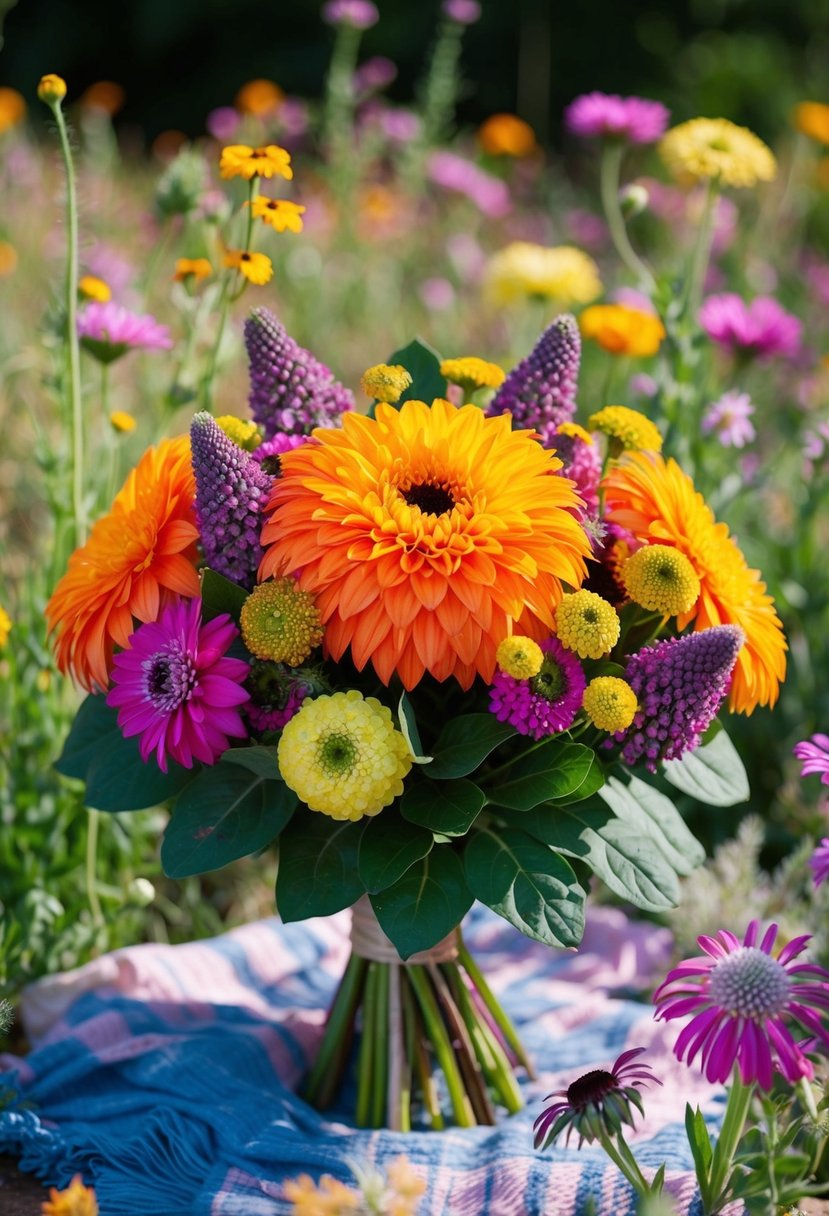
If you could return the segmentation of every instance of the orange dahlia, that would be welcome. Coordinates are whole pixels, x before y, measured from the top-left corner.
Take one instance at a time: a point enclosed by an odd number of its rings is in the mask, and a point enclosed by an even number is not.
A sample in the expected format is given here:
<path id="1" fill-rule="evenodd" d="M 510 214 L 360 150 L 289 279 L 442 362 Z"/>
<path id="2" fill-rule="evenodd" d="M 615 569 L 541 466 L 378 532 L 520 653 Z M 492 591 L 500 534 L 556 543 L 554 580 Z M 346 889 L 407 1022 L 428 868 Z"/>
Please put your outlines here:
<path id="1" fill-rule="evenodd" d="M 176 594 L 194 598 L 200 591 L 195 564 L 198 533 L 194 509 L 195 484 L 191 464 L 189 436 L 181 436 L 147 450 L 118 493 L 108 514 L 96 523 L 86 543 L 75 552 L 45 609 L 50 632 L 55 633 L 55 651 L 59 670 L 71 673 L 79 684 L 88 690 L 107 688 L 114 645 L 125 647 L 134 628 L 134 618 L 142 622 L 155 621 L 161 608 Z"/>
<path id="2" fill-rule="evenodd" d="M 709 506 L 677 463 L 652 453 L 627 453 L 603 481 L 608 520 L 629 530 L 640 541 L 676 547 L 687 557 L 700 581 L 700 596 L 690 608 L 676 618 L 680 630 L 693 621 L 696 631 L 723 624 L 736 624 L 747 635 L 735 668 L 729 700 L 731 710 L 750 714 L 757 705 L 774 705 L 785 673 L 786 642 L 780 621 L 759 572 L 749 568 L 741 551 L 729 534 L 727 525 L 716 520 Z"/>
<path id="3" fill-rule="evenodd" d="M 272 492 L 261 540 L 266 547 L 259 578 L 296 572 L 301 588 L 313 593 L 324 624 L 327 653 L 338 660 L 348 648 L 358 669 L 370 662 L 384 684 L 397 672 L 405 687 L 411 690 L 427 671 L 440 682 L 453 676 L 467 689 L 479 673 L 488 681 L 494 673 L 497 647 L 520 617 L 522 634 L 534 624 L 541 637 L 549 635 L 564 582 L 577 587 L 583 579 L 590 544 L 571 511 L 579 502 L 572 482 L 555 475 L 562 462 L 536 441 L 535 431 L 512 431 L 509 414 L 487 419 L 474 404 L 458 408 L 439 398 L 431 405 L 408 400 L 399 411 L 386 404 L 378 404 L 374 420 L 351 412 L 344 416 L 342 429 L 316 429 L 313 442 L 282 455 L 282 474 Z"/>

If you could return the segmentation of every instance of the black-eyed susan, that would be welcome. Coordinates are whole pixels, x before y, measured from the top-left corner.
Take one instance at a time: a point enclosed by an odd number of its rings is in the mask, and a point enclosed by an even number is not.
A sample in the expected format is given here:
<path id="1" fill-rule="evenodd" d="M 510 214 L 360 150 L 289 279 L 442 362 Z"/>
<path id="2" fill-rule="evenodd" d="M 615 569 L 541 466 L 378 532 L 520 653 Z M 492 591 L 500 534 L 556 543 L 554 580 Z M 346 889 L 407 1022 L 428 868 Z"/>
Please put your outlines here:
<path id="1" fill-rule="evenodd" d="M 270 178 L 280 176 L 288 180 L 293 178 L 290 155 L 285 149 L 273 144 L 263 146 L 253 147 L 246 145 L 228 145 L 222 149 L 220 160 L 220 174 L 223 179 L 239 177 L 249 181 L 256 177 Z"/>
<path id="2" fill-rule="evenodd" d="M 636 695 L 630 685 L 620 677 L 603 676 L 592 679 L 583 693 L 582 707 L 593 725 L 599 729 L 610 733 L 626 730 L 633 722 L 638 706 Z"/>
<path id="3" fill-rule="evenodd" d="M 660 544 L 644 545 L 630 556 L 624 563 L 621 570 L 622 579 L 628 595 L 633 602 L 651 611 L 661 612 L 667 616 L 675 616 L 688 611 L 693 607 L 700 593 L 700 580 L 689 559 L 675 547 Z"/>
<path id="4" fill-rule="evenodd" d="M 306 209 L 303 205 L 298 204 L 289 200 L 270 198 L 260 195 L 253 199 L 250 203 L 251 211 L 254 218 L 260 219 L 278 232 L 290 231 L 296 233 L 301 233 L 303 229 L 303 223 L 302 216 Z"/>
<path id="5" fill-rule="evenodd" d="M 406 368 L 401 365 L 378 364 L 366 369 L 361 378 L 361 387 L 366 395 L 373 400 L 383 401 L 391 404 L 398 402 L 403 394 L 412 385 L 412 377 Z"/>
<path id="6" fill-rule="evenodd" d="M 283 576 L 256 586 L 242 606 L 240 620 L 242 636 L 246 646 L 257 658 L 283 663 L 294 668 L 304 662 L 322 641 L 323 631 L 319 611 L 311 594 L 301 590 L 293 576 Z"/>
<path id="7" fill-rule="evenodd" d="M 760 182 L 773 180 L 776 175 L 777 163 L 770 149 L 751 131 L 722 118 L 706 118 L 700 117 L 678 125 L 665 134 L 659 144 L 659 153 L 670 172 L 678 178 L 693 181 L 713 180 L 724 186 L 750 188 Z"/>
<path id="8" fill-rule="evenodd" d="M 212 263 L 205 256 L 197 258 L 180 258 L 176 260 L 174 273 L 173 277 L 175 281 L 199 283 L 213 274 Z"/>
<path id="9" fill-rule="evenodd" d="M 224 263 L 226 267 L 236 269 L 250 282 L 255 285 L 266 285 L 273 276 L 273 267 L 271 259 L 266 255 L 258 252 L 234 250 L 227 250 L 224 256 Z"/>
<path id="10" fill-rule="evenodd" d="M 662 446 L 662 436 L 653 422 L 640 412 L 621 405 L 606 406 L 589 417 L 588 426 L 590 430 L 604 433 L 612 441 L 611 452 L 615 455 L 622 450 L 638 450 L 658 452 Z"/>
<path id="11" fill-rule="evenodd" d="M 599 595 L 585 588 L 562 598 L 555 611 L 555 632 L 562 646 L 584 658 L 599 659 L 611 650 L 618 640 L 620 633 L 620 621 L 615 609 Z"/>

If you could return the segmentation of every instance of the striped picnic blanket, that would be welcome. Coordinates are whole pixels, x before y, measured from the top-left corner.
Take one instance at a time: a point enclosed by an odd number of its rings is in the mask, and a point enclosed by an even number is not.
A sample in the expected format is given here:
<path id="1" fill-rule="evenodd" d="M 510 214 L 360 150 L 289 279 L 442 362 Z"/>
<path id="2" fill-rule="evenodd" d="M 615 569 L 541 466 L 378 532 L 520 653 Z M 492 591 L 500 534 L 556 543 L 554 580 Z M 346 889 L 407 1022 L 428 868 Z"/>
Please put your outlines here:
<path id="1" fill-rule="evenodd" d="M 584 943 L 578 952 L 558 952 L 531 942 L 486 909 L 476 906 L 464 924 L 464 937 L 516 1025 L 540 1072 L 539 1081 L 522 1083 L 527 1108 L 493 1128 L 402 1133 L 357 1130 L 348 1122 L 347 1101 L 322 1116 L 296 1097 L 295 1089 L 320 1037 L 328 1001 L 348 955 L 349 913 L 287 926 L 272 917 L 206 941 L 177 946 L 141 945 L 119 950 L 81 968 L 32 984 L 23 998 L 23 1018 L 34 1049 L 26 1059 L 0 1055 L 0 1092 L 11 1084 L 18 1096 L 0 1112 L 0 1150 L 21 1156 L 21 1167 L 63 1187 L 77 1171 L 96 1188 L 103 1216 L 282 1216 L 293 1209 L 281 1195 L 283 1181 L 303 1172 L 352 1180 L 346 1158 L 381 1165 L 404 1153 L 427 1181 L 421 1216 L 629 1216 L 636 1208 L 631 1189 L 597 1148 L 554 1147 L 540 1154 L 532 1149 L 532 1126 L 546 1095 L 593 1067 L 608 1067 L 624 1048 L 641 1045 L 664 1086 L 645 1091 L 646 1118 L 632 1139 L 645 1173 L 667 1161 L 668 1190 L 682 1216 L 697 1216 L 699 1209 L 682 1122 L 686 1099 L 698 1104 L 716 1124 L 724 1094 L 675 1061 L 670 1051 L 678 1029 L 653 1023 L 650 1005 L 631 998 L 662 976 L 669 940 L 668 931 L 631 923 L 616 909 L 591 908 Z"/>

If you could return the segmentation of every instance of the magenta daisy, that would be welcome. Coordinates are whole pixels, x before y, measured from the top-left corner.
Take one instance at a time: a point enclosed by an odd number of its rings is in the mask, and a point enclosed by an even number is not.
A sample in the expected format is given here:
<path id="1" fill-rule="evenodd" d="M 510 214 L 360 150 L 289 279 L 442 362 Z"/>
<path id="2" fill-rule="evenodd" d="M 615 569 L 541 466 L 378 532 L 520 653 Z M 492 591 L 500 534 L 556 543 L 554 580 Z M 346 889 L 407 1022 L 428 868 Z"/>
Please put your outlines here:
<path id="1" fill-rule="evenodd" d="M 595 1069 L 579 1077 L 566 1089 L 555 1091 L 547 1097 L 562 1099 L 546 1109 L 534 1124 L 534 1147 L 547 1148 L 567 1128 L 566 1145 L 574 1129 L 579 1137 L 579 1148 L 585 1140 L 589 1143 L 605 1134 L 613 1135 L 619 1132 L 623 1124 L 633 1127 L 632 1105 L 644 1116 L 639 1086 L 650 1083 L 663 1084 L 646 1065 L 636 1059 L 646 1049 L 639 1047 L 622 1052 L 609 1070 Z"/>
<path id="2" fill-rule="evenodd" d="M 829 972 L 814 964 L 794 961 L 810 940 L 810 934 L 791 939 L 774 958 L 772 953 L 778 925 L 772 924 L 758 944 L 760 925 L 756 919 L 750 923 L 742 943 L 731 931 L 721 929 L 716 937 L 700 936 L 697 940 L 705 954 L 682 962 L 670 972 L 654 995 L 657 1019 L 667 1020 L 693 1014 L 678 1036 L 673 1053 L 690 1065 L 698 1053 L 708 1081 L 725 1083 L 737 1063 L 743 1084 L 757 1083 L 764 1091 L 771 1088 L 774 1070 L 779 1072 L 792 1084 L 813 1076 L 813 1067 L 806 1055 L 817 1037 L 829 1049 L 825 1010 L 829 1010 Z M 789 1021 L 805 1029 L 808 1037 L 793 1035 Z"/>
<path id="3" fill-rule="evenodd" d="M 809 861 L 809 865 L 813 871 L 813 878 L 814 886 L 817 887 L 829 879 L 829 837 L 824 837 L 814 851 Z"/>
<path id="4" fill-rule="evenodd" d="M 145 763 L 153 752 L 161 770 L 166 772 L 168 757 L 189 769 L 195 761 L 212 765 L 228 747 L 230 738 L 247 736 L 238 708 L 249 701 L 249 694 L 241 685 L 250 672 L 247 662 L 225 656 L 232 642 L 240 635 L 226 613 L 202 624 L 200 599 L 176 600 L 164 609 L 157 622 L 144 623 L 131 635 L 128 648 L 115 655 L 112 674 L 113 687 L 107 697 L 107 704 L 118 709 L 118 724 L 125 737 L 140 736 L 140 752 Z"/>
<path id="5" fill-rule="evenodd" d="M 557 638 L 549 638 L 540 644 L 544 655 L 543 665 L 537 675 L 527 680 L 519 680 L 502 671 L 496 671 L 490 691 L 490 710 L 500 722 L 507 721 L 520 733 L 539 740 L 567 729 L 571 726 L 579 710 L 586 685 L 585 675 L 577 657 L 563 648 Z"/>
<path id="6" fill-rule="evenodd" d="M 699 314 L 700 325 L 711 339 L 731 352 L 749 357 L 755 356 L 762 360 L 779 356 L 790 357 L 797 354 L 801 344 L 802 324 L 798 318 L 784 309 L 773 297 L 757 297 L 749 305 L 736 293 L 723 293 L 706 297 Z"/>
<path id="7" fill-rule="evenodd" d="M 795 756 L 803 762 L 801 770 L 801 777 L 819 773 L 821 777 L 821 783 L 829 786 L 829 736 L 821 733 L 812 734 L 810 739 L 797 743 L 793 750 Z"/>
<path id="8" fill-rule="evenodd" d="M 586 138 L 606 138 L 625 139 L 637 144 L 651 143 L 660 138 L 666 129 L 670 115 L 666 107 L 659 102 L 637 97 L 623 97 L 595 91 L 578 97 L 566 107 L 564 116 L 566 128 L 573 134 Z"/>
<path id="9" fill-rule="evenodd" d="M 133 313 L 112 301 L 102 302 L 92 301 L 79 311 L 77 322 L 77 330 L 82 345 L 103 364 L 113 362 L 132 349 L 172 349 L 173 343 L 169 329 L 155 320 L 151 315 Z"/>

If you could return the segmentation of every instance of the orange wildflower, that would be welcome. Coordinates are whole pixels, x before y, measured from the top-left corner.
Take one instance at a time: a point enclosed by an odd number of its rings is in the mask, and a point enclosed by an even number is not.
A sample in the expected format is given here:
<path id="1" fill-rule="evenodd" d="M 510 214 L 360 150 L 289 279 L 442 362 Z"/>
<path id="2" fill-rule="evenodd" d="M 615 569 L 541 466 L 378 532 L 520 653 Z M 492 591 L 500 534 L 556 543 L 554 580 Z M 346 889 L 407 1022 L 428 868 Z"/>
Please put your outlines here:
<path id="1" fill-rule="evenodd" d="M 174 281 L 184 281 L 191 277 L 197 283 L 206 278 L 211 276 L 213 272 L 212 266 L 209 260 L 203 257 L 196 258 L 180 258 L 175 261 Z"/>
<path id="2" fill-rule="evenodd" d="M 664 326 L 658 316 L 633 308 L 617 304 L 589 306 L 581 315 L 579 322 L 581 332 L 584 337 L 595 340 L 602 348 L 612 354 L 639 357 L 647 357 L 656 353 L 665 334 Z"/>
<path id="3" fill-rule="evenodd" d="M 256 117 L 263 117 L 272 113 L 279 107 L 284 99 L 284 91 L 275 83 L 266 79 L 254 79 L 244 84 L 238 91 L 234 102 L 236 109 L 243 113 L 252 115 Z"/>
<path id="4" fill-rule="evenodd" d="M 16 90 L 9 87 L 0 87 L 0 135 L 16 125 L 24 118 L 26 106 L 23 96 Z"/>
<path id="5" fill-rule="evenodd" d="M 50 1188 L 50 1198 L 42 1202 L 41 1210 L 42 1216 L 98 1216 L 99 1209 L 94 1189 L 83 1184 L 81 1175 L 76 1173 L 67 1189 Z"/>
<path id="6" fill-rule="evenodd" d="M 829 105 L 817 102 L 806 101 L 798 104 L 795 108 L 793 117 L 794 125 L 800 132 L 821 143 L 829 145 Z"/>
<path id="7" fill-rule="evenodd" d="M 87 542 L 75 551 L 45 610 L 50 632 L 56 635 L 54 644 L 59 670 L 71 673 L 79 684 L 88 690 L 107 688 L 114 646 L 125 647 L 134 628 L 134 618 L 142 622 L 156 621 L 160 608 L 176 595 L 195 597 L 200 591 L 195 565 L 198 533 L 194 509 L 195 483 L 191 465 L 189 437 L 182 435 L 147 450 L 118 493 L 108 514 L 95 524 Z"/>
<path id="8" fill-rule="evenodd" d="M 562 461 L 538 444 L 532 431 L 511 429 L 510 415 L 488 418 L 473 404 L 458 408 L 439 398 L 430 406 L 411 399 L 399 409 L 379 403 L 374 420 L 351 412 L 344 415 L 342 429 L 315 429 L 314 442 L 281 455 L 282 472 L 271 494 L 261 541 L 266 548 L 258 577 L 296 573 L 301 588 L 313 594 L 325 627 L 324 646 L 336 661 L 349 648 L 359 670 L 370 662 L 384 684 L 397 672 L 406 688 L 412 689 L 427 671 L 439 681 L 454 677 L 467 689 L 479 673 L 489 682 L 495 670 L 497 646 L 521 617 L 521 631 L 548 635 L 564 584 L 580 586 L 591 546 L 572 512 L 578 501 L 571 481 L 555 475 Z"/>
<path id="9" fill-rule="evenodd" d="M 533 153 L 537 146 L 533 128 L 525 121 L 513 114 L 507 113 L 497 113 L 486 119 L 477 132 L 477 139 L 483 151 L 491 155 L 506 155 L 516 157 L 524 157 Z"/>
<path id="10" fill-rule="evenodd" d="M 16 270 L 18 263 L 18 255 L 15 249 L 10 243 L 0 240 L 0 279 L 10 276 Z"/>
<path id="11" fill-rule="evenodd" d="M 745 557 L 729 533 L 727 525 L 716 520 L 709 506 L 677 463 L 653 453 L 627 453 L 603 481 L 608 521 L 621 525 L 641 541 L 673 546 L 687 557 L 700 582 L 699 598 L 687 611 L 676 616 L 680 631 L 693 621 L 695 631 L 726 623 L 741 626 L 747 638 L 738 656 L 729 698 L 731 710 L 750 714 L 757 705 L 774 705 L 785 673 L 787 646 L 780 621 L 759 572 L 748 567 Z"/>
<path id="12" fill-rule="evenodd" d="M 115 82 L 103 80 L 94 83 L 87 88 L 79 99 L 79 105 L 84 108 L 98 111 L 112 117 L 122 109 L 126 96 L 123 86 Z"/>

